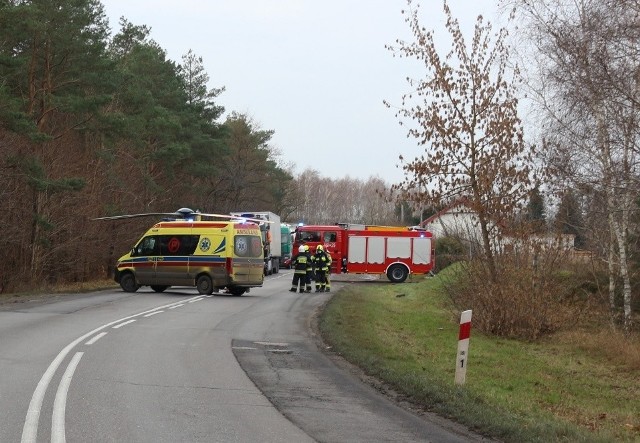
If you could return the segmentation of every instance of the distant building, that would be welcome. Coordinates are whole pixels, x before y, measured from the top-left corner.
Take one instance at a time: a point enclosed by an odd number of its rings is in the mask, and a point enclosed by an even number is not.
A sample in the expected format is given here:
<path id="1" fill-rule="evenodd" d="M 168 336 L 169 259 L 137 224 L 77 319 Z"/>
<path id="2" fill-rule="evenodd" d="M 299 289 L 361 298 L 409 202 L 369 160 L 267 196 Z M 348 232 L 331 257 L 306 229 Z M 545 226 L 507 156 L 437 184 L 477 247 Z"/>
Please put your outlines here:
<path id="1" fill-rule="evenodd" d="M 479 251 L 483 244 L 480 224 L 478 215 L 471 207 L 467 199 L 462 198 L 453 202 L 442 210 L 421 222 L 420 226 L 433 233 L 436 239 L 443 237 L 453 237 L 460 240 L 473 251 Z M 505 232 L 493 232 L 492 239 L 494 251 L 509 252 L 526 249 L 530 251 L 553 249 L 564 251 L 574 251 L 575 234 L 532 234 L 525 239 L 512 237 Z M 488 228 L 493 231 L 493 224 Z"/>
<path id="2" fill-rule="evenodd" d="M 462 198 L 455 201 L 437 213 L 426 219 L 421 222 L 420 226 L 433 233 L 436 239 L 443 237 L 453 237 L 459 239 L 472 250 L 475 250 L 482 245 L 482 238 L 479 220 L 476 212 L 471 207 L 467 199 Z"/>

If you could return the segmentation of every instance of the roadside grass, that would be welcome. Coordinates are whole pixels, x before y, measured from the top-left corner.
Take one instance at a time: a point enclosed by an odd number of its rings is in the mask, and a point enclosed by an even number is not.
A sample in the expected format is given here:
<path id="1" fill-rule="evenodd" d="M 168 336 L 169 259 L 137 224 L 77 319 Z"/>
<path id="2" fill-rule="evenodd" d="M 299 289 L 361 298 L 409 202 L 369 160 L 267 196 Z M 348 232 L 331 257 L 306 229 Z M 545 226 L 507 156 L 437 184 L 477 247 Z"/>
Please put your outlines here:
<path id="1" fill-rule="evenodd" d="M 594 332 L 592 324 L 589 330 L 565 331 L 535 342 L 500 339 L 482 334 L 472 329 L 465 386 L 460 387 L 454 383 L 459 321 L 448 302 L 439 276 L 405 284 L 349 284 L 332 298 L 321 315 L 319 326 L 324 340 L 336 352 L 360 367 L 368 374 L 381 380 L 416 406 L 455 420 L 484 435 L 507 442 L 640 442 L 640 370 L 635 359 L 640 345 L 638 338 L 630 340 L 604 332 Z M 605 350 L 608 346 L 618 350 L 617 356 Z"/>

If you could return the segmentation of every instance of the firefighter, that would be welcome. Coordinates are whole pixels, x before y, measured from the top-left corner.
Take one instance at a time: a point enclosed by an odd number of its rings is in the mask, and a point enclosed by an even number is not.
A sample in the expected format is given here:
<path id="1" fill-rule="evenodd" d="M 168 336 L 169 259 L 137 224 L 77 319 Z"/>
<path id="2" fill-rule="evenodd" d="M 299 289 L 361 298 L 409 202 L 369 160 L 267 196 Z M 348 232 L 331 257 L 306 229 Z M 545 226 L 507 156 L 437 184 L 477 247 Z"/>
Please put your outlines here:
<path id="1" fill-rule="evenodd" d="M 327 270 L 325 274 L 325 287 L 324 291 L 326 292 L 330 292 L 330 277 L 331 269 L 332 259 L 331 255 L 329 251 L 324 251 L 326 255 L 328 260 L 327 263 Z"/>
<path id="2" fill-rule="evenodd" d="M 307 276 L 308 270 L 311 266 L 311 260 L 308 253 L 305 252 L 304 246 L 299 246 L 298 254 L 292 261 L 292 267 L 295 269 L 290 292 L 297 292 L 299 284 L 300 293 L 305 292 L 305 286 L 307 287 L 306 292 L 310 292 L 310 284 L 307 284 Z"/>
<path id="3" fill-rule="evenodd" d="M 315 276 L 316 274 L 315 285 L 316 292 L 324 292 L 326 288 L 327 276 L 329 269 L 328 267 L 331 259 L 329 258 L 322 245 L 318 245 L 315 252 L 314 256 Z"/>
<path id="4" fill-rule="evenodd" d="M 312 288 L 311 281 L 315 279 L 314 274 L 315 276 L 314 256 L 310 253 L 310 249 L 308 245 L 303 245 L 304 251 L 308 258 L 308 264 L 306 278 L 306 293 L 310 293 Z"/>

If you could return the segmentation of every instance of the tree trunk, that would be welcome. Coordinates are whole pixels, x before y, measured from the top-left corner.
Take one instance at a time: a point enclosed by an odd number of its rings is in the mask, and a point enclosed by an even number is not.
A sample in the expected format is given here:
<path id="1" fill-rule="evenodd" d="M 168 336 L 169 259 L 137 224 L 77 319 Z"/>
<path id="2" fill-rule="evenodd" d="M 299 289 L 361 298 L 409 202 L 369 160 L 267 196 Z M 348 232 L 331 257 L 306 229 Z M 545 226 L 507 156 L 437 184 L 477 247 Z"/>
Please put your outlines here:
<path id="1" fill-rule="evenodd" d="M 615 329 L 616 321 L 615 292 L 616 285 L 615 256 L 615 240 L 613 232 L 610 229 L 610 239 L 608 251 L 608 263 L 609 283 L 608 287 L 609 295 L 610 321 L 612 328 Z M 611 219 L 613 215 L 609 213 L 609 226 L 611 226 Z"/>
<path id="2" fill-rule="evenodd" d="M 623 281 L 624 319 L 624 325 L 625 331 L 630 331 L 631 323 L 631 287 L 628 267 L 627 244 L 628 218 L 626 214 L 629 209 L 629 193 L 626 182 L 616 186 L 611 148 L 609 140 L 606 132 L 605 121 L 601 111 L 597 107 L 596 116 L 598 128 L 598 144 L 600 145 L 605 174 L 604 179 L 610 235 L 610 262 L 609 266 L 610 274 L 610 294 L 609 294 L 611 306 L 615 317 L 614 294 L 611 287 L 615 288 L 615 282 L 611 283 L 617 276 L 615 272 L 611 272 L 614 257 L 617 256 L 618 272 Z M 617 246 L 617 255 L 612 249 Z"/>
<path id="3" fill-rule="evenodd" d="M 497 283 L 498 279 L 494 256 L 493 253 L 489 233 L 488 222 L 485 215 L 482 211 L 478 213 L 480 223 L 483 242 L 484 253 L 487 263 L 489 269 L 490 277 L 492 283 Z"/>

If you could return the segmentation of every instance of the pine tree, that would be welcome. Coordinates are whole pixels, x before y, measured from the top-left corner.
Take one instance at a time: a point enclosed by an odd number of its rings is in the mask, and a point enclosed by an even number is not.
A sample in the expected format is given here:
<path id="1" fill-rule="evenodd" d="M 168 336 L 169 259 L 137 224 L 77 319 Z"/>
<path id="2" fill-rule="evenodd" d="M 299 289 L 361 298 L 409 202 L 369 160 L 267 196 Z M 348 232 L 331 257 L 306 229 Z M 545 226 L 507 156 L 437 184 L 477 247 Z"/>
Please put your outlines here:
<path id="1" fill-rule="evenodd" d="M 82 149 L 82 139 L 104 106 L 110 99 L 111 88 L 109 72 L 110 65 L 105 54 L 108 35 L 108 27 L 102 6 L 97 0 L 52 1 L 42 0 L 2 2 L 0 6 L 0 76 L 2 83 L 0 95 L 8 98 L 1 106 L 2 126 L 29 135 L 19 141 L 17 151 L 5 159 L 16 174 L 16 181 L 21 181 L 24 189 L 21 210 L 31 211 L 31 216 L 22 218 L 31 221 L 30 235 L 26 242 L 30 257 L 24 261 L 29 263 L 30 277 L 39 279 L 54 262 L 53 245 L 69 227 L 64 224 L 71 223 L 71 216 L 59 210 L 61 201 L 73 201 L 73 194 L 85 187 L 85 179 L 70 172 L 80 170 L 86 151 Z M 63 245 L 57 244 L 56 249 L 61 250 Z"/>

